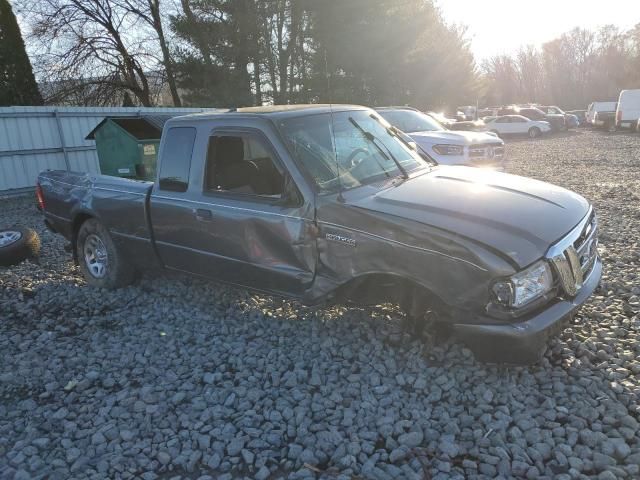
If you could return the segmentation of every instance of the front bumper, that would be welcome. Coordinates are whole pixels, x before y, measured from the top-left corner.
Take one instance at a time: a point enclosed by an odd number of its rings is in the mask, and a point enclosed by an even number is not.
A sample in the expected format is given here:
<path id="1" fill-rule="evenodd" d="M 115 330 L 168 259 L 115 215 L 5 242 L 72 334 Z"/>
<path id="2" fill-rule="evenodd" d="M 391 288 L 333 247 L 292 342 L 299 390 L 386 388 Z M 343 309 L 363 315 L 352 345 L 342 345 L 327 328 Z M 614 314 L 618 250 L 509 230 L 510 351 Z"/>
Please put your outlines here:
<path id="1" fill-rule="evenodd" d="M 547 342 L 548 338 L 562 331 L 577 309 L 584 304 L 598 286 L 602 273 L 602 263 L 598 256 L 589 275 L 585 280 L 581 288 L 573 299 L 562 299 L 550 304 L 542 311 L 534 314 L 523 320 L 516 323 L 500 324 L 488 324 L 496 321 L 487 317 L 478 319 L 488 323 L 472 324 L 457 324 L 453 325 L 454 332 L 474 353 L 477 359 L 484 362 L 519 364 L 528 364 L 536 362 L 540 357 Z"/>

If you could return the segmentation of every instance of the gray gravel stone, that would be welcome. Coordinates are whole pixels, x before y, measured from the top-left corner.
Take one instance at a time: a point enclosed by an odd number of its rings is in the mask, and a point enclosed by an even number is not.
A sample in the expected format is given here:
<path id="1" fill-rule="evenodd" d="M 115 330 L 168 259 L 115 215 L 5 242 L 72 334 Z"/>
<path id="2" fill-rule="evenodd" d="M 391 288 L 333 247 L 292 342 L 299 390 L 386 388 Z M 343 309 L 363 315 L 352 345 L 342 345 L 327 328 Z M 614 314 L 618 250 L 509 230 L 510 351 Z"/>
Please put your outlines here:
<path id="1" fill-rule="evenodd" d="M 157 457 L 158 461 L 163 465 L 168 465 L 171 461 L 171 457 L 168 453 L 164 452 L 158 452 Z"/>
<path id="2" fill-rule="evenodd" d="M 234 438 L 227 446 L 227 452 L 229 455 L 234 456 L 238 455 L 244 447 L 246 441 L 242 438 Z"/>
<path id="3" fill-rule="evenodd" d="M 423 436 L 422 432 L 411 432 L 400 435 L 398 438 L 398 442 L 399 444 L 409 448 L 413 448 L 419 446 L 423 440 Z"/>
<path id="4" fill-rule="evenodd" d="M 265 480 L 269 477 L 271 473 L 269 469 L 265 466 L 262 466 L 255 474 L 254 478 L 256 479 L 254 480 Z"/>

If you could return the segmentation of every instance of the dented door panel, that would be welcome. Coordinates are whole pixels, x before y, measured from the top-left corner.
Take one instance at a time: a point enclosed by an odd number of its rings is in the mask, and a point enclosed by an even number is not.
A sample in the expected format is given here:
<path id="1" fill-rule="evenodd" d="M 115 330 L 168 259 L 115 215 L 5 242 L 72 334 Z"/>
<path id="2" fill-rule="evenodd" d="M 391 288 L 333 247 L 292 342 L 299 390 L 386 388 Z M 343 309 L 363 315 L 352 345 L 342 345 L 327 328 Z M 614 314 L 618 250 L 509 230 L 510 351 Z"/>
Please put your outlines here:
<path id="1" fill-rule="evenodd" d="M 198 248 L 205 255 L 199 260 L 193 257 L 190 270 L 211 268 L 210 275 L 232 282 L 263 290 L 300 295 L 312 282 L 315 270 L 315 255 L 314 240 L 311 235 L 312 216 L 303 208 L 284 208 L 271 205 L 226 200 L 224 204 L 201 202 L 201 207 L 210 208 L 212 218 L 200 221 L 200 244 Z"/>

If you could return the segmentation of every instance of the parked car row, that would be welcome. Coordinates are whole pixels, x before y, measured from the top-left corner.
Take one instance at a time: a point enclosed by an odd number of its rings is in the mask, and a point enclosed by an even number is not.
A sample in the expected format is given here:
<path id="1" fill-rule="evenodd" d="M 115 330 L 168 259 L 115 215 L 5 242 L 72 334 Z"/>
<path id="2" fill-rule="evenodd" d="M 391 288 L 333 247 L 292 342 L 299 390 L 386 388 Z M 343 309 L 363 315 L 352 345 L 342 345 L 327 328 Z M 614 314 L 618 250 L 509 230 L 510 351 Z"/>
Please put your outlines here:
<path id="1" fill-rule="evenodd" d="M 526 133 L 534 137 L 547 131 L 556 132 L 583 126 L 590 126 L 612 131 L 619 129 L 626 129 L 640 132 L 640 89 L 620 91 L 618 101 L 596 101 L 591 103 L 586 110 L 579 110 L 565 111 L 556 105 L 542 105 L 533 103 L 490 107 L 479 109 L 472 107 L 458 107 L 466 116 L 483 121 L 487 126 L 487 130 L 492 131 L 501 135 L 516 132 L 520 134 Z M 515 116 L 526 117 L 529 121 L 547 122 L 551 129 L 532 129 L 532 123 L 525 128 L 524 120 L 515 118 Z M 497 122 L 497 117 L 509 116 Z"/>
<path id="2" fill-rule="evenodd" d="M 620 102 L 594 102 L 585 110 L 565 111 L 556 105 L 544 105 L 529 103 L 479 109 L 473 106 L 460 106 L 456 108 L 456 118 L 449 118 L 442 113 L 430 112 L 425 113 L 409 106 L 377 108 L 381 116 L 400 131 L 405 133 L 421 154 L 445 165 L 464 165 L 502 168 L 505 160 L 504 143 L 500 137 L 512 135 L 525 135 L 533 139 L 549 133 L 564 131 L 589 124 L 612 131 L 618 128 L 628 128 L 640 130 L 640 90 L 627 90 L 620 93 Z"/>
<path id="3" fill-rule="evenodd" d="M 521 104 L 499 107 L 495 107 L 490 109 L 493 113 L 492 117 L 497 116 L 523 116 L 532 121 L 543 121 L 548 123 L 553 132 L 565 131 L 571 126 L 575 126 L 576 121 L 569 115 L 562 111 L 559 107 L 551 106 L 544 106 L 532 104 Z"/>

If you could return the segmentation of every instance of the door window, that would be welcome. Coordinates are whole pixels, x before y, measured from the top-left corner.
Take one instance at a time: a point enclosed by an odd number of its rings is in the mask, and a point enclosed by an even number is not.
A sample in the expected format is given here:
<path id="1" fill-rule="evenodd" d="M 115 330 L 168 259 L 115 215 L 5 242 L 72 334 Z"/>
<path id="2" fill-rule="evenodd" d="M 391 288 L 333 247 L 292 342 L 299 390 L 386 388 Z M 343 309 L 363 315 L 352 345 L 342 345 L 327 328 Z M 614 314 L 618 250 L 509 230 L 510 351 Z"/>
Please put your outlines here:
<path id="1" fill-rule="evenodd" d="M 193 149 L 196 135 L 196 129 L 192 127 L 176 127 L 168 129 L 163 146 L 159 176 L 159 189 L 180 192 L 185 192 L 188 188 L 191 159 Z"/>
<path id="2" fill-rule="evenodd" d="M 275 159 L 275 155 L 271 147 L 265 139 L 259 135 L 251 133 L 241 133 L 239 134 L 224 134 L 212 136 L 209 141 L 206 163 L 205 184 L 205 190 L 211 192 L 224 192 L 273 198 L 281 198 L 284 188 L 283 175 Z"/>

